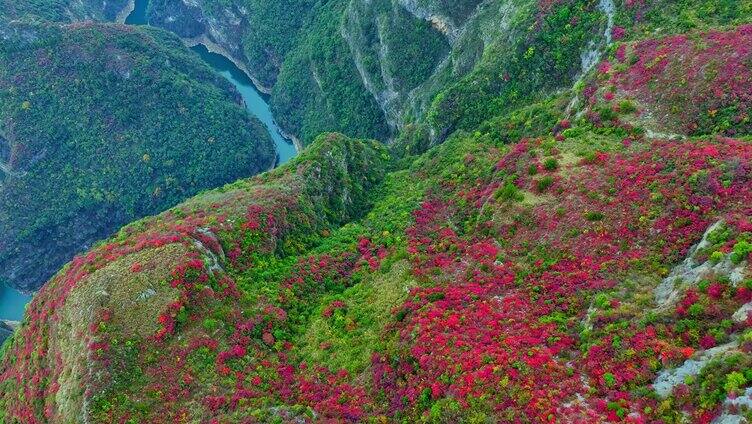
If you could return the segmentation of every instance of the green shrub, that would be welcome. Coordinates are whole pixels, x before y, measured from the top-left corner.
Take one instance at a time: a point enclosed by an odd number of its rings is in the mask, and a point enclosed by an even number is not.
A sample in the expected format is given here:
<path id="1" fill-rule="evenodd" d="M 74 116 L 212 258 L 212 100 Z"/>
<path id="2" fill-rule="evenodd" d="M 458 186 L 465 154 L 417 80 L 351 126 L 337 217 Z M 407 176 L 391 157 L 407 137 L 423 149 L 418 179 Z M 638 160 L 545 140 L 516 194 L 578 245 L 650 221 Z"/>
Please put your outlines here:
<path id="1" fill-rule="evenodd" d="M 637 110 L 635 103 L 630 100 L 626 99 L 622 100 L 618 103 L 619 111 L 624 114 L 630 114 L 636 112 Z"/>
<path id="2" fill-rule="evenodd" d="M 710 285 L 710 281 L 706 280 L 701 280 L 698 284 L 698 288 L 701 292 L 706 293 L 707 293 L 707 290 Z"/>
<path id="3" fill-rule="evenodd" d="M 546 176 L 537 181 L 537 188 L 539 192 L 543 192 L 547 190 L 553 183 L 554 181 L 552 177 L 550 176 Z"/>
<path id="4" fill-rule="evenodd" d="M 726 381 L 724 385 L 725 390 L 728 395 L 737 394 L 741 388 L 745 386 L 748 381 L 744 374 L 738 371 L 734 371 L 726 376 Z"/>
<path id="5" fill-rule="evenodd" d="M 705 309 L 701 304 L 697 303 L 695 303 L 688 308 L 687 312 L 690 316 L 697 317 L 703 314 Z"/>
<path id="6" fill-rule="evenodd" d="M 745 241 L 739 241 L 734 247 L 730 257 L 734 264 L 738 264 L 743 261 L 747 259 L 752 253 L 752 243 Z"/>
<path id="7" fill-rule="evenodd" d="M 590 211 L 585 214 L 585 218 L 589 221 L 594 222 L 603 220 L 605 216 L 604 215 L 603 213 L 595 211 Z"/>
<path id="8" fill-rule="evenodd" d="M 558 161 L 554 158 L 547 158 L 544 162 L 543 167 L 548 171 L 552 171 L 557 170 L 559 166 Z"/>
<path id="9" fill-rule="evenodd" d="M 513 182 L 509 181 L 495 193 L 495 198 L 500 199 L 506 201 L 523 201 L 524 197 L 517 186 Z"/>
<path id="10" fill-rule="evenodd" d="M 597 308 L 602 309 L 606 309 L 610 307 L 610 303 L 609 296 L 604 293 L 600 293 L 595 296 L 594 300 L 594 304 Z"/>
<path id="11" fill-rule="evenodd" d="M 210 333 L 214 331 L 219 327 L 220 323 L 218 320 L 210 318 L 206 318 L 203 322 L 203 326 L 206 331 Z"/>
<path id="12" fill-rule="evenodd" d="M 444 292 L 435 292 L 437 293 L 432 293 L 427 296 L 427 300 L 430 302 L 434 302 L 437 301 L 442 300 L 446 297 Z"/>
<path id="13" fill-rule="evenodd" d="M 710 259 L 709 259 L 711 263 L 716 264 L 722 261 L 726 257 L 723 253 L 719 251 L 715 251 L 710 255 Z"/>

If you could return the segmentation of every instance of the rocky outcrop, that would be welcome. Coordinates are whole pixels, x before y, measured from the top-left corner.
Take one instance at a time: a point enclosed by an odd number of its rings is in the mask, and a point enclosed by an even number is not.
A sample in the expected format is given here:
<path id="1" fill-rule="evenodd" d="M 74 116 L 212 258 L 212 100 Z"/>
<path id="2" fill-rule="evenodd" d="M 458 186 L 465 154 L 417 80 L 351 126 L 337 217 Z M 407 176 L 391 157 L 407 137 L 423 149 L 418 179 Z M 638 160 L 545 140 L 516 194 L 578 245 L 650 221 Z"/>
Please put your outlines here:
<path id="1" fill-rule="evenodd" d="M 448 35 L 440 29 L 409 13 L 401 5 L 385 0 L 379 1 L 351 0 L 344 14 L 341 30 L 341 34 L 348 44 L 354 62 L 365 87 L 378 103 L 392 129 L 402 126 L 404 109 L 411 92 L 433 75 L 439 65 L 448 56 L 451 37 L 443 38 Z M 422 48 L 409 48 L 413 46 L 419 46 Z"/>
<path id="2" fill-rule="evenodd" d="M 716 261 L 706 260 L 698 260 L 697 254 L 711 245 L 710 236 L 715 231 L 719 230 L 725 225 L 724 221 L 719 221 L 708 227 L 700 242 L 692 247 L 684 261 L 674 267 L 668 276 L 663 279 L 661 283 L 654 291 L 655 300 L 659 308 L 667 308 L 673 306 L 679 298 L 687 289 L 696 287 L 700 281 L 709 276 L 725 276 L 735 286 L 744 280 L 747 266 L 747 262 L 743 261 L 736 263 L 732 261 L 730 254 L 724 255 L 722 259 Z"/>
<path id="3" fill-rule="evenodd" d="M 207 41 L 222 49 L 222 54 L 230 58 L 246 72 L 260 91 L 269 94 L 276 80 L 286 52 L 285 47 L 288 43 L 277 43 L 273 41 L 282 38 L 296 39 L 295 33 L 299 28 L 298 22 L 307 14 L 308 10 L 294 11 L 295 5 L 283 5 L 282 10 L 283 16 L 268 17 L 264 14 L 269 10 L 276 10 L 282 6 L 250 4 L 240 1 L 224 2 L 220 5 L 215 2 L 199 0 L 152 0 L 149 5 L 148 14 L 148 24 L 166 29 L 193 43 Z M 276 31 L 280 34 L 271 33 Z"/>
<path id="4" fill-rule="evenodd" d="M 665 370 L 659 373 L 652 386 L 658 396 L 664 398 L 670 395 L 677 386 L 686 382 L 688 378 L 697 376 L 705 367 L 710 361 L 739 352 L 739 343 L 735 341 L 724 345 L 719 346 L 697 353 L 694 357 L 687 360 L 680 366 L 676 368 Z"/>

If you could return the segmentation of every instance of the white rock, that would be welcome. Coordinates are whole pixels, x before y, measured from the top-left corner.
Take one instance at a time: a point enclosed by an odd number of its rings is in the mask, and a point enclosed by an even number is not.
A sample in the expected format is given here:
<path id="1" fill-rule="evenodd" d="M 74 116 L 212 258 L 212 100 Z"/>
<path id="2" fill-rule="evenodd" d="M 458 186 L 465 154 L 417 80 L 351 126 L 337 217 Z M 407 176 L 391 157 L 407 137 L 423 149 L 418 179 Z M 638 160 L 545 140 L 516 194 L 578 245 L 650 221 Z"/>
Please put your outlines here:
<path id="1" fill-rule="evenodd" d="M 138 300 L 143 301 L 148 299 L 156 295 L 157 293 L 153 288 L 149 288 L 139 294 L 138 299 Z"/>
<path id="2" fill-rule="evenodd" d="M 723 405 L 724 412 L 712 422 L 715 424 L 735 424 L 748 423 L 747 419 L 740 415 L 729 413 L 729 409 L 733 406 L 737 408 L 737 410 L 746 409 L 752 409 L 752 387 L 746 389 L 745 393 L 733 399 L 726 399 Z"/>
<path id="3" fill-rule="evenodd" d="M 696 358 L 688 359 L 679 367 L 675 369 L 667 370 L 661 372 L 653 383 L 653 388 L 660 397 L 665 397 L 669 396 L 675 387 L 683 383 L 687 377 L 698 375 L 707 364 L 711 360 L 724 354 L 738 347 L 738 342 L 734 341 L 729 343 L 706 350 L 695 355 Z"/>
<path id="4" fill-rule="evenodd" d="M 741 323 L 747 320 L 748 314 L 752 313 L 752 301 L 739 308 L 732 316 L 732 320 L 737 323 Z"/>

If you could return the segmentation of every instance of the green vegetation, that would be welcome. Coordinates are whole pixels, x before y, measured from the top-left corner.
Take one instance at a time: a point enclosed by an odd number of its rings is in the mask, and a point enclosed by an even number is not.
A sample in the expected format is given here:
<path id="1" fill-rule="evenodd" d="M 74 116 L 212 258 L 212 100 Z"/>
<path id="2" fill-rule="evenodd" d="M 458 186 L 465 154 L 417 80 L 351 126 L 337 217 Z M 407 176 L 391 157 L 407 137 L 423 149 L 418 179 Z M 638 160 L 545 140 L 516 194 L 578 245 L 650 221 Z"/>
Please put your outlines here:
<path id="1" fill-rule="evenodd" d="M 265 87 L 272 87 L 276 82 L 282 63 L 291 50 L 297 45 L 300 31 L 310 18 L 316 0 L 282 0 L 271 2 L 263 0 L 236 0 L 206 1 L 194 2 L 200 7 L 200 11 L 169 0 L 149 0 L 149 21 L 158 26 L 163 26 L 185 37 L 194 37 L 206 31 L 205 22 L 199 15 L 213 19 L 215 27 L 224 33 L 225 40 L 232 40 L 233 48 L 225 45 L 232 54 L 245 61 L 257 80 Z M 230 16 L 238 16 L 238 20 L 224 19 Z M 180 20 L 173 22 L 175 16 L 180 16 Z"/>
<path id="2" fill-rule="evenodd" d="M 272 95 L 271 106 L 282 128 L 297 135 L 307 143 L 323 131 L 340 131 L 354 136 L 384 139 L 388 137 L 389 129 L 377 102 L 364 87 L 351 56 L 351 52 L 340 31 L 340 20 L 346 5 L 344 0 L 336 0 L 317 5 L 312 15 L 312 19 L 302 31 L 307 35 L 285 60 Z"/>
<path id="3" fill-rule="evenodd" d="M 595 7 L 595 2 L 579 0 L 565 2 L 552 11 L 521 15 L 509 30 L 519 32 L 511 44 L 506 38 L 490 45 L 484 52 L 482 60 L 471 73 L 446 89 L 435 98 L 427 120 L 444 135 L 459 129 L 470 129 L 495 116 L 500 116 L 518 107 L 547 97 L 551 90 L 571 85 L 575 76 L 580 70 L 580 54 L 592 39 L 603 16 Z M 519 9 L 524 10 L 524 6 L 518 5 Z"/>
<path id="4" fill-rule="evenodd" d="M 112 0 L 100 2 L 92 1 L 52 0 L 26 0 L 22 1 L 10 0 L 0 0 L 0 18 L 14 19 L 27 18 L 37 18 L 52 21 L 73 21 L 89 19 L 106 20 L 114 20 L 117 15 L 127 4 L 129 0 Z"/>
<path id="5" fill-rule="evenodd" d="M 275 163 L 274 147 L 262 123 L 249 117 L 231 86 L 182 45 L 177 38 L 157 29 L 139 29 L 90 24 L 68 27 L 46 24 L 13 23 L 6 27 L 15 34 L 0 46 L 0 151 L 3 167 L 0 180 L 1 277 L 18 286 L 35 289 L 83 247 L 110 234 L 120 226 L 139 217 L 163 210 L 200 191 L 266 170 Z M 28 256 L 39 257 L 35 267 L 25 266 Z"/>
<path id="6" fill-rule="evenodd" d="M 626 36 L 630 39 L 635 39 L 665 35 L 728 26 L 734 26 L 746 23 L 752 22 L 752 1 L 748 0 L 646 0 L 638 2 L 633 2 L 633 7 L 626 7 L 626 0 L 622 0 L 623 6 L 619 8 L 616 20 L 616 24 L 626 29 Z"/>
<path id="7" fill-rule="evenodd" d="M 13 424 L 41 421 L 74 421 L 83 414 L 92 422 L 366 422 L 370 423 L 601 422 L 711 422 L 723 414 L 742 421 L 752 418 L 742 396 L 752 389 L 752 316 L 743 316 L 752 298 L 751 257 L 752 142 L 727 131 L 746 127 L 751 61 L 749 25 L 656 40 L 644 34 L 634 41 L 614 27 L 614 48 L 602 46 L 606 17 L 595 0 L 532 1 L 420 0 L 401 2 L 331 0 L 309 4 L 286 2 L 289 9 L 302 8 L 303 31 L 283 40 L 273 33 L 267 47 L 286 52 L 272 98 L 280 118 L 313 143 L 283 167 L 200 194 L 157 216 L 141 219 L 64 267 L 29 306 L 25 322 L 0 355 L 0 417 Z M 702 121 L 711 109 L 693 107 L 697 98 L 722 98 L 717 92 L 736 95 L 734 125 L 703 125 L 695 137 L 662 136 L 673 130 L 656 119 L 646 108 L 649 102 L 674 110 L 680 123 Z M 677 13 L 668 2 L 619 1 L 617 21 L 636 8 L 631 18 L 680 33 L 672 18 L 637 13 Z M 731 3 L 681 2 L 711 27 L 744 19 Z M 603 47 L 603 61 L 583 76 L 581 54 L 588 46 Z M 397 139 L 393 145 L 318 131 L 333 128 Z M 232 12 L 241 0 L 224 0 L 200 10 L 216 16 Z M 35 96 L 13 98 L 17 115 L 36 113 Z M 411 93 L 390 103 L 382 96 L 395 86 Z M 288 11 L 272 6 L 264 19 L 281 19 Z M 260 38 L 243 48 L 261 57 Z M 121 64 L 110 75 L 107 60 L 99 72 L 117 80 Z M 717 76 L 710 72 L 722 59 L 727 66 Z M 419 64 L 411 61 L 423 49 L 431 50 Z M 277 63 L 260 72 L 272 75 Z M 25 83 L 25 73 L 10 80 Z"/>

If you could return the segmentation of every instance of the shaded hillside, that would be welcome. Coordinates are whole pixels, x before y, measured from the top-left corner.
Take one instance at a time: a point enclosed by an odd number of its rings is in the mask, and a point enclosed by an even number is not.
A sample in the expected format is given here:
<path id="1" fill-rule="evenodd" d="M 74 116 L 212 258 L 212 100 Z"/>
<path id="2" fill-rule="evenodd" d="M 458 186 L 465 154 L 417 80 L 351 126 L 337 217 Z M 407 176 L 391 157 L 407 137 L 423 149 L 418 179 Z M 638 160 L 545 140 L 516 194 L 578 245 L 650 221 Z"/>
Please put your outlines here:
<path id="1" fill-rule="evenodd" d="M 298 1 L 272 7 L 245 0 L 235 0 L 226 4 L 159 0 L 151 3 L 148 17 L 151 24 L 164 27 L 186 38 L 204 37 L 224 48 L 248 68 L 259 84 L 272 92 L 272 106 L 282 128 L 308 143 L 321 131 L 342 131 L 352 135 L 389 139 L 407 125 L 422 120 L 429 111 L 439 116 L 432 121 L 431 137 L 434 142 L 443 140 L 454 129 L 479 123 L 496 113 L 530 99 L 567 86 L 581 69 L 579 57 L 592 41 L 597 45 L 606 25 L 606 17 L 595 1 L 566 1 L 552 14 L 545 5 L 526 0 L 507 0 L 452 2 L 378 0 L 374 1 L 348 0 L 308 2 Z M 460 108 L 476 108 L 474 121 L 465 125 L 452 115 Z M 452 90 L 435 102 L 433 97 L 445 90 Z M 510 79 L 518 81 L 516 85 L 504 84 Z"/>
<path id="2" fill-rule="evenodd" d="M 106 0 L 100 1 L 84 0 L 80 1 L 66 0 L 26 0 L 22 1 L 10 0 L 1 0 L 0 5 L 0 16 L 10 19 L 35 18 L 52 21 L 67 22 L 86 20 L 115 20 L 118 15 L 128 4 L 128 0 Z"/>
<path id="3" fill-rule="evenodd" d="M 12 23 L 0 25 L 0 150 L 0 278 L 19 288 L 34 290 L 77 253 L 136 218 L 163 210 L 200 191 L 269 169 L 275 162 L 275 149 L 262 123 L 249 117 L 233 88 L 185 48 L 177 38 L 161 31 L 91 24 L 70 25 Z"/>

